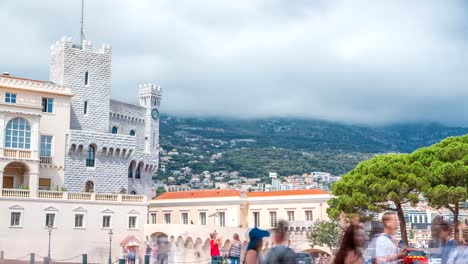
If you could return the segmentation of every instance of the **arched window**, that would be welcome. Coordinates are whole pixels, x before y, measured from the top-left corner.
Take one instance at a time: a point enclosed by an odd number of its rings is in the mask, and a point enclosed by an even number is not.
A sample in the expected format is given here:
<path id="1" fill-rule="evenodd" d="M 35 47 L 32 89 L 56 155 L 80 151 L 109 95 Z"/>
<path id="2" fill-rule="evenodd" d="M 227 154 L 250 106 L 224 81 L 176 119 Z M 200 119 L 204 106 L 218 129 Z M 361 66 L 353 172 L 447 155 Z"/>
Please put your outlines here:
<path id="1" fill-rule="evenodd" d="M 86 166 L 89 167 L 94 167 L 95 165 L 95 147 L 93 145 L 89 145 L 88 148 L 86 160 Z"/>
<path id="2" fill-rule="evenodd" d="M 88 85 L 89 83 L 89 73 L 87 72 L 85 72 L 85 85 Z"/>
<path id="3" fill-rule="evenodd" d="M 84 114 L 87 114 L 88 103 L 86 100 L 84 103 Z"/>
<path id="4" fill-rule="evenodd" d="M 128 178 L 132 178 L 133 176 L 133 167 L 131 163 L 128 168 Z"/>
<path id="5" fill-rule="evenodd" d="M 132 136 L 135 136 L 135 130 L 130 130 L 129 134 Z"/>
<path id="6" fill-rule="evenodd" d="M 141 164 L 142 163 L 138 164 L 135 174 L 135 178 L 138 179 L 140 178 L 141 168 Z"/>
<path id="7" fill-rule="evenodd" d="M 5 146 L 6 148 L 31 149 L 31 128 L 28 121 L 22 118 L 14 118 L 9 121 L 6 128 Z"/>
<path id="8" fill-rule="evenodd" d="M 133 195 L 136 195 L 136 192 L 135 191 L 131 191 L 132 196 Z"/>
<path id="9" fill-rule="evenodd" d="M 113 134 L 117 134 L 118 130 L 117 127 L 113 126 L 115 127 L 112 127 L 111 132 Z"/>
<path id="10" fill-rule="evenodd" d="M 94 183 L 91 181 L 87 181 L 85 185 L 85 192 L 94 192 Z"/>

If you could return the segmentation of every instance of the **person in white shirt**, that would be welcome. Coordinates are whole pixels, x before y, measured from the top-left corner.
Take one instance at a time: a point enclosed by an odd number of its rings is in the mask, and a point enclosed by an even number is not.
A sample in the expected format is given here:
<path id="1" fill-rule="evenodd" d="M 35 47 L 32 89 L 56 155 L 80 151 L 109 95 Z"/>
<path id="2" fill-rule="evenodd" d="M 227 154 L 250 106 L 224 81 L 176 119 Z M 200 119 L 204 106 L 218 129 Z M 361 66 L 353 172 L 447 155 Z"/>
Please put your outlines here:
<path id="1" fill-rule="evenodd" d="M 377 264 L 387 263 L 390 264 L 397 264 L 400 259 L 404 258 L 407 254 L 407 250 L 405 249 L 398 253 L 398 247 L 393 238 L 399 226 L 399 221 L 397 216 L 395 212 L 385 212 L 382 217 L 382 221 L 384 225 L 384 232 L 376 239 L 375 244 L 375 256 Z"/>

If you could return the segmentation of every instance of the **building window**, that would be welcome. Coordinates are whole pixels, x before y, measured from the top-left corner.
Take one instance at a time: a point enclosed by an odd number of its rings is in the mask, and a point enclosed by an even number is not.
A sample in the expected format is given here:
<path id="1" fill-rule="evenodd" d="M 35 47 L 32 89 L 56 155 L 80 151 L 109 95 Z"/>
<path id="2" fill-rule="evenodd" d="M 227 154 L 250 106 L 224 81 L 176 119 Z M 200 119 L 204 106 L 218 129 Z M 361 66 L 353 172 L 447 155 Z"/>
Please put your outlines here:
<path id="1" fill-rule="evenodd" d="M 75 214 L 75 228 L 83 228 L 84 226 L 84 214 Z"/>
<path id="2" fill-rule="evenodd" d="M 171 213 L 164 213 L 164 224 L 171 224 Z"/>
<path id="3" fill-rule="evenodd" d="M 253 212 L 253 218 L 254 226 L 256 227 L 260 227 L 260 212 Z"/>
<path id="4" fill-rule="evenodd" d="M 201 212 L 200 211 L 199 216 L 200 225 L 206 225 L 207 223 L 206 212 Z"/>
<path id="5" fill-rule="evenodd" d="M 107 215 L 105 215 L 104 217 L 103 215 L 103 219 L 102 226 L 104 228 L 110 228 L 111 226 L 111 216 Z"/>
<path id="6" fill-rule="evenodd" d="M 6 129 L 5 146 L 7 148 L 30 149 L 31 145 L 31 128 L 28 121 L 22 118 L 14 118 L 8 122 Z"/>
<path id="7" fill-rule="evenodd" d="M 129 216 L 129 229 L 136 229 L 137 225 L 137 216 Z"/>
<path id="8" fill-rule="evenodd" d="M 312 210 L 306 210 L 305 213 L 306 221 L 313 221 L 313 214 Z"/>
<path id="9" fill-rule="evenodd" d="M 45 178 L 39 178 L 39 190 L 51 190 L 51 179 Z"/>
<path id="10" fill-rule="evenodd" d="M 88 148 L 86 160 L 86 166 L 89 167 L 94 167 L 95 165 L 95 147 L 93 145 L 89 145 Z"/>
<path id="11" fill-rule="evenodd" d="M 94 192 L 94 183 L 91 181 L 87 181 L 85 185 L 85 192 Z"/>
<path id="12" fill-rule="evenodd" d="M 141 164 L 142 163 L 138 164 L 135 174 L 135 178 L 138 179 L 140 179 L 141 168 Z"/>
<path id="13" fill-rule="evenodd" d="M 128 168 L 128 178 L 132 178 L 133 176 L 133 167 L 131 163 Z"/>
<path id="14" fill-rule="evenodd" d="M 16 103 L 16 94 L 9 93 L 5 93 L 5 102 L 8 103 Z"/>
<path id="15" fill-rule="evenodd" d="M 85 85 L 88 85 L 89 83 L 89 75 L 88 71 L 86 72 L 85 73 L 85 77 L 84 81 Z"/>
<path id="16" fill-rule="evenodd" d="M 287 211 L 288 221 L 294 221 L 295 219 L 294 215 L 294 211 Z"/>
<path id="17" fill-rule="evenodd" d="M 224 227 L 225 225 L 225 212 L 219 212 L 218 214 L 219 222 L 219 226 L 220 226 Z"/>
<path id="18" fill-rule="evenodd" d="M 134 136 L 135 136 L 135 130 L 130 130 L 129 135 Z"/>
<path id="19" fill-rule="evenodd" d="M 42 98 L 42 112 L 51 113 L 53 113 L 53 105 L 54 99 L 52 98 Z"/>
<path id="20" fill-rule="evenodd" d="M 113 134 L 117 134 L 118 130 L 117 127 L 113 126 L 115 127 L 112 127 L 111 132 Z"/>
<path id="21" fill-rule="evenodd" d="M 156 137 L 156 133 L 153 133 L 152 144 L 153 149 L 155 146 Z"/>
<path id="22" fill-rule="evenodd" d="M 182 224 L 187 225 L 188 223 L 188 213 L 185 212 L 181 214 Z"/>
<path id="23" fill-rule="evenodd" d="M 88 103 L 86 100 L 84 103 L 84 113 L 86 116 L 87 113 Z"/>
<path id="24" fill-rule="evenodd" d="M 17 227 L 21 226 L 21 213 L 19 212 L 11 212 L 10 226 L 13 227 Z"/>
<path id="25" fill-rule="evenodd" d="M 277 226 L 277 215 L 276 211 L 270 211 L 269 214 L 270 220 L 269 218 L 270 222 L 270 228 L 276 228 Z"/>
<path id="26" fill-rule="evenodd" d="M 41 135 L 40 155 L 42 157 L 51 157 L 52 141 L 52 136 L 47 136 Z"/>
<path id="27" fill-rule="evenodd" d="M 157 214 L 156 213 L 152 213 L 150 214 L 151 218 L 151 224 L 156 224 L 157 222 Z"/>
<path id="28" fill-rule="evenodd" d="M 50 226 L 54 227 L 55 221 L 54 222 L 55 218 L 55 214 L 53 213 L 46 213 L 46 219 L 45 226 L 48 227 Z"/>

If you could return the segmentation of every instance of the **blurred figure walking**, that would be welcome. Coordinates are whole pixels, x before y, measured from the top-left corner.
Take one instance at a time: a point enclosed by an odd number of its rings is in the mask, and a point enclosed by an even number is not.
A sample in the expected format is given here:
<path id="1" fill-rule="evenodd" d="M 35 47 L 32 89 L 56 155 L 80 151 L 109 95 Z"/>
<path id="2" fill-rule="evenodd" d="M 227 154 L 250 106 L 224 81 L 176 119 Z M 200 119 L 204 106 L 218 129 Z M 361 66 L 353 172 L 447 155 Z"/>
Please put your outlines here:
<path id="1" fill-rule="evenodd" d="M 447 264 L 447 262 L 451 253 L 458 245 L 458 244 L 455 239 L 452 238 L 452 229 L 450 225 L 447 221 L 443 221 L 438 225 L 440 237 L 442 245 L 441 254 L 442 255 L 441 262 L 443 264 Z"/>
<path id="2" fill-rule="evenodd" d="M 399 226 L 399 221 L 397 216 L 395 212 L 387 212 L 382 215 L 382 220 L 384 227 L 384 233 L 379 236 L 376 240 L 375 247 L 375 251 L 376 263 L 381 264 L 383 263 L 398 264 L 399 260 L 403 258 L 407 255 L 407 250 L 405 249 L 398 253 L 398 248 L 394 238 L 394 236 Z"/>
<path id="3" fill-rule="evenodd" d="M 233 236 L 233 240 L 229 249 L 229 253 L 228 256 L 229 256 L 231 261 L 229 262 L 232 264 L 240 264 L 241 246 L 241 242 L 238 234 L 234 234 Z"/>
<path id="4" fill-rule="evenodd" d="M 345 232 L 343 236 L 340 248 L 334 260 L 333 264 L 364 264 L 364 258 L 361 250 L 364 245 L 365 241 L 365 234 L 364 230 L 362 226 L 353 224 L 348 227 Z"/>
<path id="5" fill-rule="evenodd" d="M 248 244 L 245 258 L 244 263 L 247 264 L 259 264 L 260 262 L 260 252 L 262 251 L 263 245 L 263 238 L 265 237 L 269 237 L 270 233 L 268 231 L 259 229 L 255 227 L 249 233 L 249 238 L 250 240 Z"/>
<path id="6" fill-rule="evenodd" d="M 273 230 L 273 239 L 275 244 L 272 248 L 267 255 L 265 260 L 265 264 L 296 264 L 297 261 L 295 252 L 290 248 L 288 247 L 289 245 L 287 231 L 286 233 L 287 223 L 284 221 L 280 220 L 277 225 L 277 228 Z M 288 243 L 286 247 L 285 243 Z"/>

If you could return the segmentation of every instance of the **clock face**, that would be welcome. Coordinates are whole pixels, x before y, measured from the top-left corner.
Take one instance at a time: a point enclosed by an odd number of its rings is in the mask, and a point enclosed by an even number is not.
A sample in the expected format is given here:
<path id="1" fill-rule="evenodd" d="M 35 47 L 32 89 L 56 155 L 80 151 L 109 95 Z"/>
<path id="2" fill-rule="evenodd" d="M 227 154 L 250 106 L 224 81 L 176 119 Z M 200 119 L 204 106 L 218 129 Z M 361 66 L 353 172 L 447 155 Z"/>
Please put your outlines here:
<path id="1" fill-rule="evenodd" d="M 157 109 L 153 109 L 151 112 L 151 115 L 154 120 L 158 119 L 159 117 L 159 111 Z"/>

